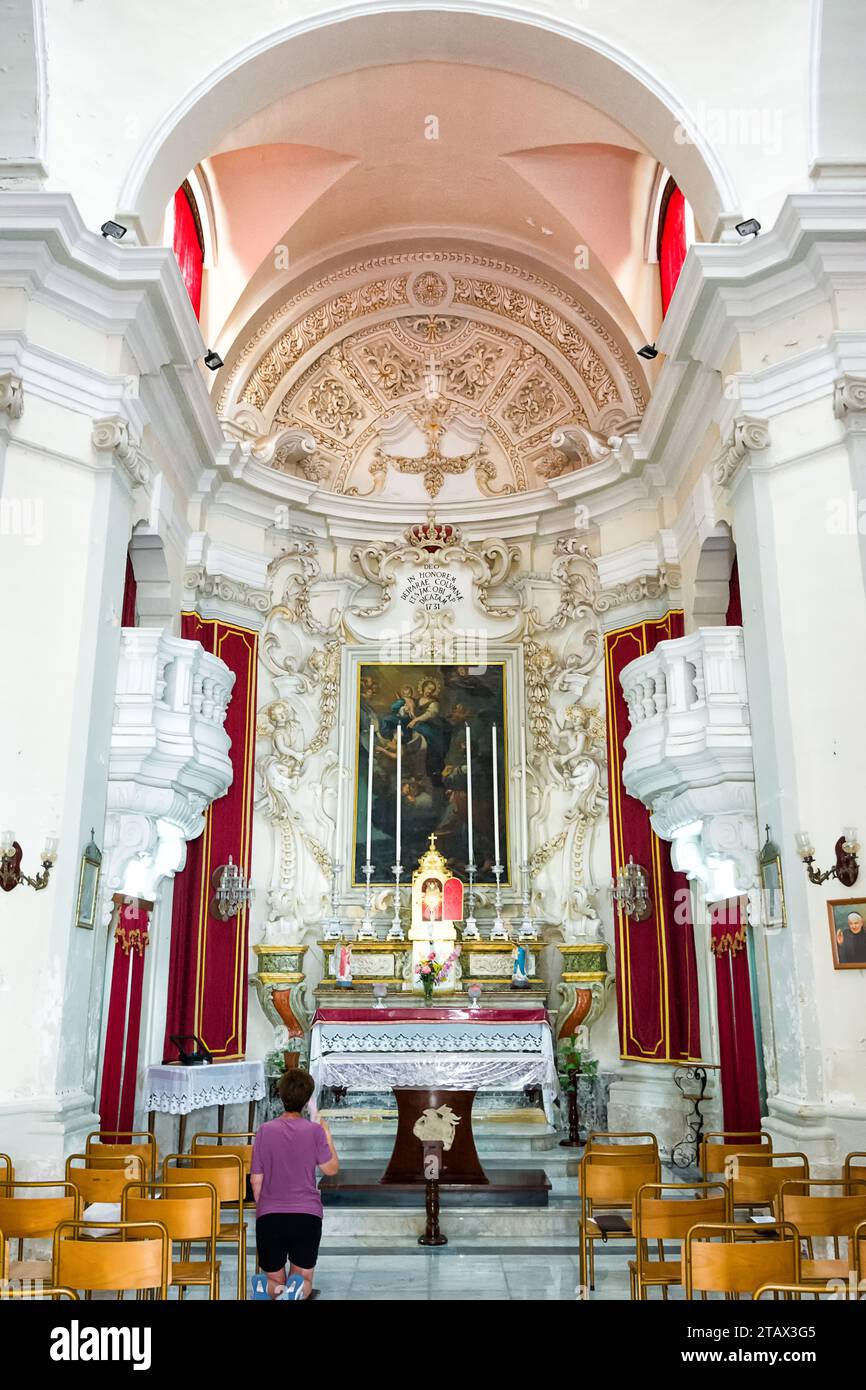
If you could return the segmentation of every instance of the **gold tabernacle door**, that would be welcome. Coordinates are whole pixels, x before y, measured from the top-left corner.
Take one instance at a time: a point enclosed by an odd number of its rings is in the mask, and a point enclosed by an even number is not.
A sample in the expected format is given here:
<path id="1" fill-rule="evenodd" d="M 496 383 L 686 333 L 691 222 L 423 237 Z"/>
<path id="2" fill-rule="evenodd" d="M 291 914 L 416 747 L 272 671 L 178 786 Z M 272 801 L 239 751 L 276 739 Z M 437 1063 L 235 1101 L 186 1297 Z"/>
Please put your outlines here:
<path id="1" fill-rule="evenodd" d="M 428 941 L 452 941 L 456 939 L 455 922 L 463 921 L 463 883 L 450 873 L 445 859 L 437 849 L 435 834 L 430 834 L 430 846 L 421 857 L 412 877 L 410 939 Z"/>

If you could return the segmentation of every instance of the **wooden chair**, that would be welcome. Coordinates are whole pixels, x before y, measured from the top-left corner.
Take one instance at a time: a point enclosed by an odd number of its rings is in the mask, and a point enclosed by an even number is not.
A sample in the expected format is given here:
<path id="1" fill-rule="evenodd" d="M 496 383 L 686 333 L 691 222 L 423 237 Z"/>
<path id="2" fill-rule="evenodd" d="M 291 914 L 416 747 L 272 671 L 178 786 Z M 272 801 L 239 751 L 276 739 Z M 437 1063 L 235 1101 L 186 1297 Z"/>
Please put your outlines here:
<path id="1" fill-rule="evenodd" d="M 726 1168 L 726 1177 L 731 1186 L 733 1209 L 747 1208 L 751 1211 L 765 1207 L 774 1213 L 779 1190 L 783 1182 L 793 1179 L 809 1180 L 810 1174 L 808 1157 L 800 1152 L 782 1153 L 739 1153 L 728 1158 Z"/>
<path id="2" fill-rule="evenodd" d="M 57 1228 L 54 1236 L 52 1266 L 52 1282 L 54 1286 L 83 1290 L 87 1299 L 95 1291 L 115 1291 L 120 1298 L 127 1291 L 158 1291 L 157 1296 L 165 1300 L 171 1275 L 171 1246 L 168 1232 L 162 1223 L 150 1220 L 144 1223 L 130 1222 L 63 1222 Z M 94 1228 L 102 1229 L 106 1236 L 97 1240 L 90 1238 Z"/>
<path id="3" fill-rule="evenodd" d="M 682 1259 L 666 1260 L 664 1241 L 683 1242 L 689 1230 L 699 1222 L 726 1223 L 731 1222 L 731 1196 L 729 1187 L 724 1182 L 688 1184 L 658 1183 L 645 1184 L 637 1192 L 634 1199 L 632 1223 L 636 1242 L 636 1259 L 629 1262 L 631 1298 L 643 1300 L 649 1287 L 661 1287 L 663 1299 L 667 1300 L 668 1288 L 682 1283 Z M 649 1243 L 654 1240 L 657 1244 L 658 1259 L 650 1259 Z"/>
<path id="4" fill-rule="evenodd" d="M 190 1150 L 192 1154 L 205 1156 L 210 1161 L 219 1162 L 220 1156 L 234 1155 L 240 1158 L 244 1168 L 244 1178 L 245 1208 L 255 1208 L 255 1201 L 249 1183 L 251 1167 L 253 1143 L 255 1136 L 255 1131 L 239 1132 L 215 1132 L 198 1132 L 193 1136 Z"/>
<path id="5" fill-rule="evenodd" d="M 29 1287 L 15 1288 L 0 1286 L 0 1300 L 46 1300 L 55 1301 L 66 1299 L 78 1301 L 78 1294 L 71 1288 L 58 1287 L 41 1285 L 37 1288 Z"/>
<path id="6" fill-rule="evenodd" d="M 845 1159 L 842 1174 L 843 1178 L 847 1181 L 866 1178 L 866 1152 L 859 1152 L 855 1151 L 848 1154 Z"/>
<path id="7" fill-rule="evenodd" d="M 852 1271 L 855 1276 L 858 1293 L 866 1295 L 866 1221 L 862 1221 L 855 1227 L 849 1242 L 849 1257 Z"/>
<path id="8" fill-rule="evenodd" d="M 726 1165 L 731 1158 L 741 1154 L 758 1154 L 772 1152 L 773 1146 L 772 1136 L 761 1131 L 758 1140 L 753 1132 L 725 1131 L 727 1132 L 708 1132 L 702 1138 L 700 1148 L 700 1167 L 704 1182 L 726 1176 Z"/>
<path id="9" fill-rule="evenodd" d="M 642 1153 L 637 1156 L 624 1156 L 588 1151 L 582 1159 L 579 1168 L 581 1212 L 580 1223 L 580 1283 L 586 1285 L 588 1276 L 589 1288 L 594 1288 L 594 1245 L 597 1240 L 634 1239 L 631 1221 L 631 1209 L 637 1192 L 643 1185 L 660 1181 L 660 1164 L 656 1155 Z"/>
<path id="10" fill-rule="evenodd" d="M 802 1281 L 824 1284 L 831 1280 L 846 1280 L 853 1265 L 853 1247 L 846 1258 L 841 1258 L 840 1239 L 845 1238 L 855 1245 L 853 1238 L 856 1227 L 866 1220 L 866 1179 L 813 1179 L 787 1182 L 781 1185 L 778 1198 L 778 1211 L 780 1219 L 794 1224 L 806 1243 L 808 1258 L 802 1261 Z M 814 1259 L 813 1241 L 817 1238 L 833 1239 L 833 1259 Z M 835 1195 L 813 1193 L 816 1188 L 842 1189 Z"/>
<path id="11" fill-rule="evenodd" d="M 163 1167 L 163 1180 L 165 1184 L 209 1183 L 215 1188 L 220 1207 L 220 1222 L 216 1236 L 217 1243 L 226 1243 L 236 1247 L 238 1262 L 237 1287 L 239 1301 L 246 1298 L 246 1229 L 244 1217 L 245 1178 L 242 1161 L 236 1154 L 223 1153 L 216 1162 L 209 1155 L 179 1154 L 166 1156 Z M 229 1220 L 223 1220 L 224 1207 Z"/>
<path id="12" fill-rule="evenodd" d="M 780 1293 L 786 1298 L 793 1298 L 798 1300 L 804 1296 L 811 1298 L 825 1298 L 835 1300 L 845 1300 L 853 1296 L 836 1282 L 824 1288 L 818 1285 L 803 1283 L 790 1283 L 774 1282 L 765 1284 L 752 1293 L 753 1300 L 758 1300 L 771 1293 L 775 1300 Z"/>
<path id="13" fill-rule="evenodd" d="M 14 1181 L 14 1166 L 11 1157 L 6 1154 L 0 1153 L 0 1185 Z"/>
<path id="14" fill-rule="evenodd" d="M 121 1166 L 104 1166 L 99 1155 L 96 1164 L 90 1162 L 91 1154 L 73 1154 L 66 1160 L 66 1181 L 74 1185 L 80 1194 L 85 1207 L 95 1203 L 119 1204 L 126 1184 L 134 1180 L 145 1180 L 145 1163 L 139 1155 L 131 1153 L 124 1158 Z M 84 1167 L 76 1167 L 76 1163 L 83 1163 Z"/>
<path id="15" fill-rule="evenodd" d="M 123 1221 L 143 1225 L 150 1220 L 165 1226 L 171 1241 L 181 1244 L 181 1261 L 172 1260 L 170 1283 L 178 1287 L 178 1297 L 183 1299 L 187 1286 L 207 1286 L 211 1300 L 219 1297 L 219 1263 L 216 1258 L 216 1243 L 218 1227 L 218 1205 L 216 1188 L 210 1182 L 182 1184 L 167 1182 L 133 1182 L 123 1192 L 121 1215 Z M 190 1259 L 190 1244 L 204 1241 L 208 1256 L 203 1260 Z"/>
<path id="16" fill-rule="evenodd" d="M 656 1136 L 650 1132 L 601 1132 L 593 1131 L 588 1134 L 584 1152 L 589 1153 L 631 1157 L 652 1156 L 658 1157 L 658 1142 Z"/>
<path id="17" fill-rule="evenodd" d="M 8 1278 L 15 1279 L 51 1282 L 51 1259 L 25 1259 L 24 1241 L 42 1239 L 50 1241 L 59 1222 L 81 1219 L 81 1198 L 74 1184 L 62 1181 L 13 1181 L 0 1185 L 0 1228 L 8 1241 L 18 1240 L 17 1259 L 9 1259 Z M 55 1195 L 34 1195 L 47 1190 Z M 26 1193 L 16 1197 L 16 1192 Z"/>
<path id="18" fill-rule="evenodd" d="M 750 1223 L 728 1223 L 698 1224 L 687 1232 L 682 1255 L 685 1297 L 693 1300 L 696 1291 L 704 1297 L 711 1292 L 722 1292 L 730 1299 L 744 1293 L 752 1294 L 760 1287 L 769 1283 L 801 1283 L 799 1233 L 790 1222 L 779 1222 L 759 1227 Z"/>
<path id="19" fill-rule="evenodd" d="M 128 1158 L 133 1155 L 141 1159 L 144 1166 L 143 1177 L 147 1182 L 155 1179 L 158 1166 L 158 1152 L 155 1137 L 147 1131 L 114 1131 L 100 1130 L 89 1133 L 85 1141 L 85 1153 L 89 1167 L 96 1168 L 104 1167 L 111 1168 L 124 1167 Z"/>

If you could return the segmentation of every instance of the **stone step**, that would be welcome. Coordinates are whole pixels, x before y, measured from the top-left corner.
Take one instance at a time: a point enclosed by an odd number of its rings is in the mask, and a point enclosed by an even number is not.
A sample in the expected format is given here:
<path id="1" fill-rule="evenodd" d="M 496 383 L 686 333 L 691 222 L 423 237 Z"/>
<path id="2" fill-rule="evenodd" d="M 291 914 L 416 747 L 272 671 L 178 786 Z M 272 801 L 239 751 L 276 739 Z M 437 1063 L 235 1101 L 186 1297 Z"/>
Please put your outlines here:
<path id="1" fill-rule="evenodd" d="M 444 1209 L 440 1212 L 440 1224 L 451 1246 L 518 1240 L 543 1244 L 560 1243 L 577 1246 L 578 1232 L 578 1214 L 576 1209 L 549 1207 L 528 1208 Z M 332 1207 L 326 1208 L 322 1246 L 322 1250 L 364 1248 L 405 1244 L 414 1246 L 424 1229 L 425 1217 L 423 1206 L 416 1209 L 394 1208 L 373 1208 L 355 1209 Z"/>

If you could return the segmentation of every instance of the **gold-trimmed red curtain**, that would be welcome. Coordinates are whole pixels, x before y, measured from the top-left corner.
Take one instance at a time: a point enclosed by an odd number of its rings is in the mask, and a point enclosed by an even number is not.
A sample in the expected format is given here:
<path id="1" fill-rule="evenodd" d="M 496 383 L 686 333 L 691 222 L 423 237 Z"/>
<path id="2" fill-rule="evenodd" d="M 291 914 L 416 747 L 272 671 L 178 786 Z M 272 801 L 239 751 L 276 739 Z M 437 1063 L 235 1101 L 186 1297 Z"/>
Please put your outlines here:
<path id="1" fill-rule="evenodd" d="M 729 899 L 713 905 L 711 912 L 711 950 L 715 958 L 717 1013 L 724 1125 L 726 1132 L 757 1135 L 761 1127 L 761 1103 L 758 1074 L 757 1050 L 752 1000 L 745 903 L 743 899 Z"/>
<path id="2" fill-rule="evenodd" d="M 611 852 L 612 874 L 614 878 L 630 856 L 647 870 L 653 907 L 652 916 L 636 923 L 615 907 L 618 1018 L 621 1055 L 626 1060 L 657 1062 L 701 1060 L 697 966 L 687 878 L 673 869 L 669 845 L 655 836 L 646 807 L 626 793 L 623 783 L 624 741 L 630 729 L 628 711 L 620 683 L 620 672 L 630 662 L 652 651 L 658 642 L 683 635 L 683 611 L 674 609 L 660 619 L 638 622 L 606 634 L 605 645 Z"/>
<path id="3" fill-rule="evenodd" d="M 247 1017 L 248 975 L 248 907 L 227 921 L 210 916 L 209 907 L 214 891 L 211 879 L 216 869 L 227 863 L 229 856 L 249 875 L 251 858 L 254 785 L 254 755 L 258 634 L 222 620 L 203 619 L 195 612 L 182 613 L 181 636 L 199 642 L 228 665 L 236 677 L 224 724 L 231 741 L 230 755 L 234 778 L 226 794 L 208 807 L 203 834 L 189 844 L 185 869 L 175 877 L 174 886 L 164 1061 L 177 1061 L 178 1051 L 170 1036 L 197 1036 L 216 1059 L 228 1060 L 244 1056 Z"/>

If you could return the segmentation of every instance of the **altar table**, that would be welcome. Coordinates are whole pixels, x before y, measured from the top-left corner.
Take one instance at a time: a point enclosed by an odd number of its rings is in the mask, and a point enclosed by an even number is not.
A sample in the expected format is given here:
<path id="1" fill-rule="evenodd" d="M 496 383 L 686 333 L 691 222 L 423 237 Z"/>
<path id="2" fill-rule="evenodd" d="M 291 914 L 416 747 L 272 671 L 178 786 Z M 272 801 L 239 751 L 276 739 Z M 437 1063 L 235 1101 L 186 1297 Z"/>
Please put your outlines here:
<path id="1" fill-rule="evenodd" d="M 402 1007 L 346 1008 L 323 1006 L 314 1015 L 311 1037 L 310 1069 L 318 1092 L 324 1086 L 366 1091 L 384 1091 L 398 1087 L 521 1091 L 526 1087 L 540 1087 L 546 1117 L 549 1123 L 554 1123 L 553 1104 L 558 1088 L 551 1029 L 544 1008 L 483 1008 L 409 1005 Z"/>
<path id="2" fill-rule="evenodd" d="M 189 1066 L 173 1063 L 148 1067 L 145 1072 L 144 1108 L 148 1115 L 148 1129 L 154 1133 L 156 1112 L 180 1116 L 178 1150 L 183 1152 L 187 1114 L 216 1105 L 218 1112 L 217 1128 L 222 1131 L 225 1105 L 248 1101 L 248 1128 L 251 1133 L 255 1126 L 255 1104 L 266 1095 L 264 1065 L 261 1060 L 239 1060 Z"/>

